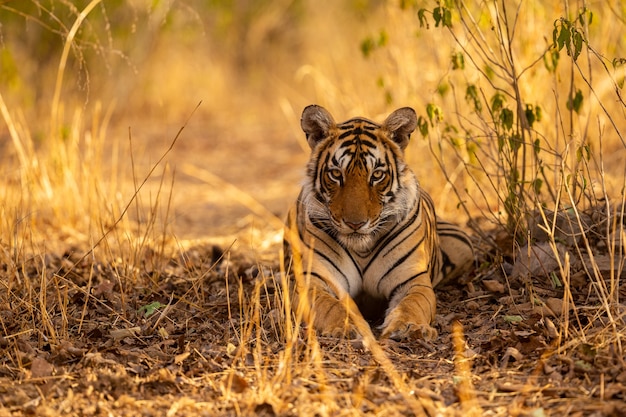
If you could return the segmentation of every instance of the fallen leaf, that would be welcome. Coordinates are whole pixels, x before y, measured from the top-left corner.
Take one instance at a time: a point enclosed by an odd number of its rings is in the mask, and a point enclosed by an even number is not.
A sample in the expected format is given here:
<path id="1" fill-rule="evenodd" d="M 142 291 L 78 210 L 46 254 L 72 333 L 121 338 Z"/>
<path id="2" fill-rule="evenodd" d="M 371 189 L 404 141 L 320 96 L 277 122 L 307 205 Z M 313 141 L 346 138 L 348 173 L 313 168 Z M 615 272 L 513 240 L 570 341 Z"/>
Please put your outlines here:
<path id="1" fill-rule="evenodd" d="M 32 378 L 42 378 L 47 377 L 52 375 L 54 371 L 54 366 L 44 359 L 40 357 L 35 357 L 31 364 L 31 374 Z"/>
<path id="2" fill-rule="evenodd" d="M 561 316 L 563 310 L 563 306 L 564 304 L 563 300 L 559 298 L 550 297 L 546 299 L 545 303 L 546 305 L 554 314 L 557 317 Z M 571 305 L 570 308 L 571 310 Z"/>
<path id="3" fill-rule="evenodd" d="M 115 282 L 114 282 L 107 280 L 105 280 L 93 288 L 93 294 L 96 298 L 104 294 L 109 294 L 112 292 L 115 285 Z"/>
<path id="4" fill-rule="evenodd" d="M 84 355 L 84 357 L 86 362 L 87 363 L 91 365 L 117 365 L 118 363 L 117 361 L 110 359 L 104 358 L 100 352 L 90 352 Z"/>
<path id="5" fill-rule="evenodd" d="M 165 328 L 161 327 L 159 327 L 158 332 L 162 339 L 167 339 L 169 338 L 169 334 Z"/>
<path id="6" fill-rule="evenodd" d="M 113 339 L 118 340 L 128 337 L 132 337 L 136 335 L 142 329 L 139 327 L 131 327 L 133 328 L 123 329 L 114 329 L 110 331 L 110 335 Z"/>
<path id="7" fill-rule="evenodd" d="M 504 293 L 505 291 L 505 286 L 500 282 L 496 280 L 483 280 L 482 282 L 484 286 L 488 291 L 496 293 Z"/>
<path id="8" fill-rule="evenodd" d="M 533 277 L 542 277 L 549 276 L 549 274 L 557 269 L 559 265 L 559 261 L 556 256 L 553 249 L 549 243 L 539 243 L 539 244 L 529 246 L 527 245 L 519 249 L 512 271 L 511 277 L 515 279 L 528 276 Z M 563 262 L 565 250 L 562 244 L 556 244 L 556 248 L 560 262 Z"/>
<path id="9" fill-rule="evenodd" d="M 164 307 L 168 306 L 157 301 L 156 301 L 139 308 L 137 312 L 139 314 L 143 314 L 144 317 L 147 318 L 154 314 L 159 309 L 163 307 Z"/>
<path id="10" fill-rule="evenodd" d="M 186 359 L 190 356 L 191 352 L 187 351 L 177 355 L 174 357 L 174 361 L 175 363 L 180 365 Z"/>
<path id="11" fill-rule="evenodd" d="M 523 321 L 523 320 L 522 316 L 516 315 L 505 315 L 504 318 L 505 322 L 510 323 L 517 323 Z"/>
<path id="12" fill-rule="evenodd" d="M 545 325 L 548 335 L 551 339 L 554 339 L 558 337 L 558 331 L 554 323 L 547 317 L 544 318 Z"/>
<path id="13" fill-rule="evenodd" d="M 245 391 L 249 386 L 248 382 L 242 377 L 236 373 L 232 372 L 232 373 L 228 374 L 226 383 L 230 390 L 236 393 L 241 393 Z"/>
<path id="14" fill-rule="evenodd" d="M 511 357 L 517 361 L 520 361 L 524 359 L 524 356 L 520 351 L 513 347 L 508 347 L 505 352 L 505 353 L 502 358 L 500 365 L 501 368 L 504 369 L 508 366 L 508 363 Z"/>
<path id="15" fill-rule="evenodd" d="M 75 347 L 73 343 L 69 340 L 65 340 L 60 343 L 58 350 L 58 354 L 61 358 L 68 359 L 81 357 L 85 354 L 86 350 L 84 349 Z"/>

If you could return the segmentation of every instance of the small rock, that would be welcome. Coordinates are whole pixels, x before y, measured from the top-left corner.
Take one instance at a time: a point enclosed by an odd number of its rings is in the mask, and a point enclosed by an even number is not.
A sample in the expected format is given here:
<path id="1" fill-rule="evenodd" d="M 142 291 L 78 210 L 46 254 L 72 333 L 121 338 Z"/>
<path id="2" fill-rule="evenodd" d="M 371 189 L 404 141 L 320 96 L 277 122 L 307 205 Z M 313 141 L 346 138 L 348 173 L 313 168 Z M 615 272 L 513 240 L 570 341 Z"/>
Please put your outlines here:
<path id="1" fill-rule="evenodd" d="M 549 243 L 540 243 L 529 247 L 528 245 L 521 248 L 518 253 L 511 276 L 514 279 L 526 277 L 544 277 L 548 275 L 559 267 L 559 260 L 563 264 L 565 257 L 565 249 L 563 245 L 557 243 L 558 260 L 553 249 Z"/>

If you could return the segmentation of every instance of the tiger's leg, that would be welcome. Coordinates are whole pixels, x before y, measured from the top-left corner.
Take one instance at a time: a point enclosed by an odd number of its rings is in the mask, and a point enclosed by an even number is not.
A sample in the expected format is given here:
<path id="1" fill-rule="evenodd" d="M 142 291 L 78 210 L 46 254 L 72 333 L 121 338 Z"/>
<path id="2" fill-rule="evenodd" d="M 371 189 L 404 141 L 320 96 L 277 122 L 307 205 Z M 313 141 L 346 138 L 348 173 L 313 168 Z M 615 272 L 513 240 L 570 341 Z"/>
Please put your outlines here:
<path id="1" fill-rule="evenodd" d="M 355 328 L 350 318 L 349 310 L 354 303 L 350 303 L 349 296 L 346 290 L 332 281 L 327 281 L 320 276 L 330 276 L 326 270 L 320 271 L 318 264 L 318 269 L 314 272 L 298 274 L 294 277 L 296 285 L 296 294 L 293 305 L 294 311 L 300 310 L 307 321 L 312 324 L 318 333 L 325 336 L 342 337 L 352 337 L 356 335 Z"/>
<path id="2" fill-rule="evenodd" d="M 473 246 L 470 237 L 457 225 L 437 219 L 437 232 L 439 240 L 442 259 L 441 266 L 441 274 L 433 279 L 433 287 L 451 282 L 457 279 L 466 272 L 471 269 L 474 264 L 475 256 Z"/>
<path id="3" fill-rule="evenodd" d="M 344 293 L 341 301 L 331 290 L 323 280 L 315 279 L 307 291 L 310 297 L 313 314 L 313 324 L 318 333 L 326 336 L 341 337 L 355 337 L 355 329 L 349 317 L 349 312 L 350 304 L 346 302 L 349 295 Z"/>
<path id="4" fill-rule="evenodd" d="M 419 338 L 427 340 L 434 340 L 437 336 L 437 331 L 429 325 L 435 317 L 436 303 L 435 295 L 430 280 L 430 274 L 423 274 L 397 290 L 397 292 L 392 296 L 385 320 L 381 327 L 383 330 L 381 337 L 396 340 L 401 340 L 415 338 Z"/>
<path id="5" fill-rule="evenodd" d="M 301 311 L 308 323 L 312 323 L 317 332 L 323 335 L 340 336 L 353 336 L 355 332 L 353 324 L 349 319 L 348 309 L 355 305 L 349 298 L 351 291 L 358 294 L 361 284 L 360 275 L 354 264 L 350 262 L 349 257 L 345 256 L 332 249 L 335 240 L 329 239 L 324 239 L 324 235 L 318 234 L 315 241 L 308 233 L 309 229 L 306 225 L 306 217 L 302 216 L 298 217 L 295 208 L 289 213 L 288 222 L 291 226 L 285 230 L 285 253 L 290 254 L 293 262 L 293 276 L 296 286 L 296 295 L 293 300 L 295 311 Z M 313 249 L 317 245 L 325 253 L 334 253 L 330 258 Z M 308 240 L 309 244 L 305 246 L 304 242 Z"/>

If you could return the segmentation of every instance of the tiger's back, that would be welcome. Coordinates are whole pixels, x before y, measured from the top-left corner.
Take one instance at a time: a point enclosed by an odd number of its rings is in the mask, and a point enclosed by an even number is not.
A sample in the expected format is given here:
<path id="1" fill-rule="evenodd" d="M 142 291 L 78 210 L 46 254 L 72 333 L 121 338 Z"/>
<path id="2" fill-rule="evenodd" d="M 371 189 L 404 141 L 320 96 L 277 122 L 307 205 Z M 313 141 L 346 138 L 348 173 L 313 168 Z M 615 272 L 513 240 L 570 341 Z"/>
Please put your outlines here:
<path id="1" fill-rule="evenodd" d="M 326 110 L 318 106 L 309 106 L 303 111 L 302 126 L 312 151 L 303 188 L 294 207 L 290 212 L 288 221 L 296 230 L 288 244 L 297 245 L 305 266 L 311 277 L 310 288 L 300 288 L 301 295 L 308 295 L 315 314 L 314 325 L 322 333 L 338 335 L 346 332 L 347 314 L 339 299 L 348 295 L 361 303 L 362 312 L 374 305 L 387 305 L 382 326 L 383 336 L 399 339 L 415 336 L 433 338 L 437 334 L 429 325 L 435 314 L 435 298 L 433 286 L 464 271 L 474 259 L 470 239 L 463 231 L 453 224 L 437 220 L 432 200 L 420 187 L 413 173 L 405 163 L 403 153 L 416 126 L 415 112 L 409 108 L 402 108 L 391 114 L 381 126 L 365 118 L 356 118 L 337 124 Z"/>

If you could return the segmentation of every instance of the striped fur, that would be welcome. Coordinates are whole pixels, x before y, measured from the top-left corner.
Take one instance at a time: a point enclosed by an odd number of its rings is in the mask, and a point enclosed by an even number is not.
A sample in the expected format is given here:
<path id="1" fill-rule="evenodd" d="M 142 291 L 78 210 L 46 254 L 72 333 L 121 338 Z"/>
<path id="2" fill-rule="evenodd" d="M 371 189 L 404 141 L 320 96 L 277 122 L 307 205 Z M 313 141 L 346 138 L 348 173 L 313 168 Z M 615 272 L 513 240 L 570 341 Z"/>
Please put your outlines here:
<path id="1" fill-rule="evenodd" d="M 401 339 L 412 337 L 435 338 L 437 332 L 429 325 L 434 318 L 436 305 L 433 286 L 464 271 L 473 259 L 472 245 L 466 234 L 453 224 L 437 220 L 432 200 L 420 187 L 413 173 L 404 161 L 403 153 L 416 126 L 416 113 L 410 108 L 397 109 L 380 125 L 363 118 L 354 118 L 337 125 L 326 109 L 313 105 L 304 110 L 301 123 L 312 151 L 304 185 L 296 203 L 289 214 L 288 222 L 295 230 L 286 241 L 287 246 L 298 246 L 304 268 L 311 276 L 310 287 L 299 290 L 307 293 L 315 316 L 314 325 L 323 334 L 340 335 L 352 329 L 345 307 L 339 300 L 346 295 L 356 299 L 363 314 L 382 305 L 386 307 L 382 329 L 382 337 Z"/>

